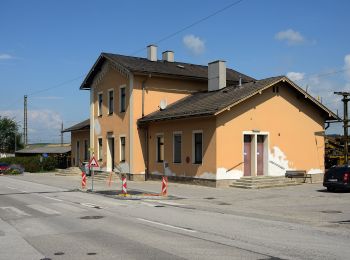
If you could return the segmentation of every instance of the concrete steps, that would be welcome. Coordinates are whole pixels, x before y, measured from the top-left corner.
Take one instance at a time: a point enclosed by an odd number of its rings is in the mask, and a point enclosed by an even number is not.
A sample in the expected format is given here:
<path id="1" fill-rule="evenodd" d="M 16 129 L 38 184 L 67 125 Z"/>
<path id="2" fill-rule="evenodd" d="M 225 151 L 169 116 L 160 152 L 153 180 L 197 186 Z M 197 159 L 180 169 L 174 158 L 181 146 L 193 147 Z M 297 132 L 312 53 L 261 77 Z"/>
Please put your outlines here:
<path id="1" fill-rule="evenodd" d="M 94 175 L 94 181 L 107 181 L 109 178 L 109 173 L 107 172 L 95 172 Z M 113 179 L 115 180 L 115 178 L 113 175 L 112 178 Z M 91 176 L 89 176 L 87 177 L 91 179 Z"/>
<path id="2" fill-rule="evenodd" d="M 81 175 L 81 169 L 78 167 L 70 167 L 66 169 L 57 169 L 57 172 L 54 174 L 57 176 L 70 176 Z"/>
<path id="3" fill-rule="evenodd" d="M 229 186 L 232 187 L 236 188 L 253 189 L 258 189 L 267 188 L 282 187 L 300 185 L 300 183 L 298 183 L 294 180 L 292 180 L 283 176 L 279 176 L 275 177 L 271 176 L 249 176 L 247 177 L 243 177 L 237 180 Z"/>

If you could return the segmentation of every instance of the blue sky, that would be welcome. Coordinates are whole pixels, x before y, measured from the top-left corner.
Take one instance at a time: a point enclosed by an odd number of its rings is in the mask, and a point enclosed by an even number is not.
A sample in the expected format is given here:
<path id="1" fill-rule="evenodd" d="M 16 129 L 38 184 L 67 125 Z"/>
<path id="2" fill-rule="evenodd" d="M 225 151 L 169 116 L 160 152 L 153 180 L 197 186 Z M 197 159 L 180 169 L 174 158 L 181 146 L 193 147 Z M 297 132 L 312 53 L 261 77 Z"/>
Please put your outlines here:
<path id="1" fill-rule="evenodd" d="M 59 131 L 62 120 L 65 128 L 89 117 L 89 92 L 79 90 L 80 83 L 102 51 L 130 55 L 150 44 L 155 42 L 236 1 L 221 0 L 221 1 L 186 0 L 172 1 L 151 0 L 145 1 L 65 1 L 30 1 L 2 0 L 0 22 L 0 85 L 1 93 L 0 114 L 13 117 L 21 124 L 23 120 L 23 95 L 28 94 L 29 123 L 29 142 L 60 142 Z M 175 51 L 175 60 L 193 63 L 204 64 L 217 59 L 225 59 L 229 67 L 259 79 L 277 75 L 288 75 L 298 84 L 316 97 L 320 97 L 328 107 L 342 115 L 342 104 L 338 96 L 332 95 L 333 91 L 350 90 L 350 36 L 349 32 L 350 18 L 348 14 L 350 7 L 350 1 L 310 1 L 245 0 L 157 45 L 160 58 L 160 52 L 169 49 Z M 330 128 L 329 133 L 342 131 L 340 126 Z M 142 49 L 135 56 L 146 56 L 146 50 Z"/>

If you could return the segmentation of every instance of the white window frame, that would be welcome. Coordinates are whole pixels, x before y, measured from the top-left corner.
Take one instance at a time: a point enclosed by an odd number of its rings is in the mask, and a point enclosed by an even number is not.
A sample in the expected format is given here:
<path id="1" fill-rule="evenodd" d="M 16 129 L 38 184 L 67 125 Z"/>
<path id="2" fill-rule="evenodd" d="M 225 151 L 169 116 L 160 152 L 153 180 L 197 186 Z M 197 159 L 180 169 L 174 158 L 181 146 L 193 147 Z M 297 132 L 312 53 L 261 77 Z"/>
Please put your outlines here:
<path id="1" fill-rule="evenodd" d="M 124 135 L 119 135 L 119 162 L 123 163 L 126 162 L 126 135 L 122 134 Z M 122 145 L 121 142 L 121 138 L 125 137 L 123 138 L 125 138 L 125 142 L 124 147 L 125 151 L 124 152 L 124 157 L 125 157 L 124 161 L 120 160 L 122 159 L 121 156 Z"/>
<path id="2" fill-rule="evenodd" d="M 108 89 L 108 115 L 112 115 L 113 114 L 115 109 L 114 110 L 115 106 L 114 107 L 115 102 L 114 89 L 112 88 L 110 89 Z M 113 109 L 111 113 L 110 111 L 110 94 L 112 91 L 113 103 L 112 105 Z"/>
<path id="3" fill-rule="evenodd" d="M 126 85 L 124 84 L 125 85 L 121 85 L 119 88 L 119 113 L 125 113 L 126 111 Z M 124 103 L 125 107 L 123 112 L 122 110 L 122 101 L 121 103 L 122 97 L 122 89 L 125 89 L 125 99 Z"/>
<path id="4" fill-rule="evenodd" d="M 172 139 L 173 143 L 173 163 L 176 164 L 182 164 L 182 138 L 183 140 L 182 135 L 182 131 L 176 131 L 174 132 L 173 133 Z M 180 158 L 180 162 L 175 162 L 175 135 L 180 135 L 181 137 L 180 156 L 181 154 Z"/>
<path id="5" fill-rule="evenodd" d="M 100 161 L 104 158 L 102 158 L 103 150 L 103 139 L 102 137 L 98 137 L 97 140 L 97 160 Z M 99 141 L 101 138 L 101 154 L 100 151 L 100 145 Z"/>
<path id="6" fill-rule="evenodd" d="M 97 95 L 97 116 L 102 116 L 102 112 L 103 108 L 102 110 L 103 104 L 103 92 L 98 92 Z M 102 99 L 101 106 L 100 105 L 100 99 L 99 101 L 100 94 L 102 96 L 101 101 Z"/>
<path id="7" fill-rule="evenodd" d="M 156 147 L 156 163 L 163 163 L 165 160 L 165 140 L 164 133 L 158 133 L 154 136 L 156 136 L 156 143 L 155 141 L 156 145 L 155 143 Z M 164 146 L 163 153 L 164 151 L 163 158 L 163 162 L 161 162 L 158 160 L 159 156 L 158 143 L 158 137 L 163 137 L 163 148 Z"/>
<path id="8" fill-rule="evenodd" d="M 204 155 L 203 150 L 204 137 L 203 130 L 195 130 L 193 131 L 192 132 L 192 164 L 198 165 L 202 165 L 203 163 L 203 159 Z M 196 163 L 195 160 L 195 134 L 197 133 L 201 133 L 202 135 L 202 158 L 201 163 Z"/>

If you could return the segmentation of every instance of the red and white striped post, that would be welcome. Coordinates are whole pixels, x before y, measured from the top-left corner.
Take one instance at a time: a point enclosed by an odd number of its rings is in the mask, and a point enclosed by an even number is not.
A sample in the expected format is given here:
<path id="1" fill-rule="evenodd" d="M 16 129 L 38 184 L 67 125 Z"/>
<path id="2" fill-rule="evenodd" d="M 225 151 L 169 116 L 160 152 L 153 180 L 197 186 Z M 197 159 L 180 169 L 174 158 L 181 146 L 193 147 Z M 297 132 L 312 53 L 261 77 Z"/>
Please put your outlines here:
<path id="1" fill-rule="evenodd" d="M 126 176 L 123 176 L 122 179 L 122 193 L 123 195 L 127 195 L 127 183 Z"/>
<path id="2" fill-rule="evenodd" d="M 86 175 L 85 171 L 82 171 L 82 182 L 81 183 L 82 189 L 85 189 L 86 187 Z"/>
<path id="3" fill-rule="evenodd" d="M 161 195 L 163 196 L 167 196 L 168 179 L 168 178 L 164 176 L 162 178 L 162 186 Z"/>

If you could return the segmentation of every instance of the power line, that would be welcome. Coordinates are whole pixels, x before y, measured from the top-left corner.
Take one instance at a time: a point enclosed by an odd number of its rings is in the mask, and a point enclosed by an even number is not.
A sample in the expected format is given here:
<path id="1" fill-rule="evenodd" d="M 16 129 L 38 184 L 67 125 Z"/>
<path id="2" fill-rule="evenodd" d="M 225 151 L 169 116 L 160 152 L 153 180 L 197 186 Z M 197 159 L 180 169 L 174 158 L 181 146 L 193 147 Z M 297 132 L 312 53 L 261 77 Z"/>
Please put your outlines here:
<path id="1" fill-rule="evenodd" d="M 156 41 L 154 44 L 158 44 L 167 40 L 175 36 L 184 31 L 188 30 L 188 29 L 193 27 L 204 21 L 205 21 L 230 8 L 244 1 L 245 0 L 240 0 L 232 3 L 210 14 L 188 25 Z M 145 47 L 144 47 L 130 54 L 132 55 L 136 54 L 146 49 Z"/>

